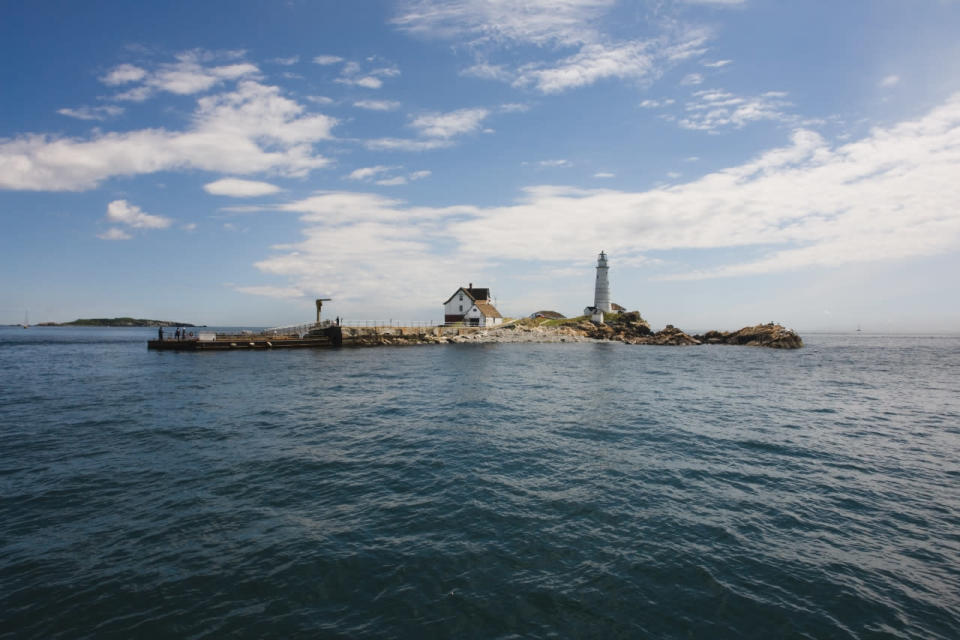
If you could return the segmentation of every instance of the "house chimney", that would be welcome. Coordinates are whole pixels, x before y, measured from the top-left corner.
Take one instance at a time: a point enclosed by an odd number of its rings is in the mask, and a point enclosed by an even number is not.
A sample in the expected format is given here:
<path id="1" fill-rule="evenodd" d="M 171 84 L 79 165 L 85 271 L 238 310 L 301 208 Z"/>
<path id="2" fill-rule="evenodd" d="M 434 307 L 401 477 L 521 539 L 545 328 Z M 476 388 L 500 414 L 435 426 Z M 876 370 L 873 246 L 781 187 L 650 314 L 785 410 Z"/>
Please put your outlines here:
<path id="1" fill-rule="evenodd" d="M 473 282 L 469 283 L 468 287 L 469 289 L 473 289 L 472 283 Z"/>

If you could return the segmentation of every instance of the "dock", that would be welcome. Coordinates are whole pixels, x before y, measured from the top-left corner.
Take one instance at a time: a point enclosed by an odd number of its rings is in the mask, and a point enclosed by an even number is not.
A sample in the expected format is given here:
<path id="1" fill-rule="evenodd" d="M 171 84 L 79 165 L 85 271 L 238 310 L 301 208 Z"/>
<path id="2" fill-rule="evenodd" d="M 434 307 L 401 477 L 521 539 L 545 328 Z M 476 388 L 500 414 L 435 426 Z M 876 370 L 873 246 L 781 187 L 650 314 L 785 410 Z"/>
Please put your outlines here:
<path id="1" fill-rule="evenodd" d="M 334 348 L 344 346 L 371 346 L 387 344 L 406 344 L 421 343 L 445 336 L 461 335 L 478 331 L 481 327 L 448 326 L 422 322 L 390 322 L 367 321 L 341 326 L 340 321 L 321 320 L 321 307 L 326 298 L 316 299 L 316 321 L 304 324 L 271 328 L 260 332 L 222 333 L 197 329 L 183 332 L 179 335 L 164 335 L 163 339 L 147 340 L 147 350 L 170 351 L 208 351 L 263 350 L 299 348 Z"/>
<path id="2" fill-rule="evenodd" d="M 199 332 L 195 335 L 179 339 L 171 338 L 149 340 L 147 344 L 148 350 L 180 351 L 200 351 L 255 350 L 301 348 L 328 348 L 341 346 L 343 342 L 343 332 L 340 326 L 326 326 L 313 328 L 303 333 L 277 334 L 262 333 L 252 334 L 227 334 Z"/>

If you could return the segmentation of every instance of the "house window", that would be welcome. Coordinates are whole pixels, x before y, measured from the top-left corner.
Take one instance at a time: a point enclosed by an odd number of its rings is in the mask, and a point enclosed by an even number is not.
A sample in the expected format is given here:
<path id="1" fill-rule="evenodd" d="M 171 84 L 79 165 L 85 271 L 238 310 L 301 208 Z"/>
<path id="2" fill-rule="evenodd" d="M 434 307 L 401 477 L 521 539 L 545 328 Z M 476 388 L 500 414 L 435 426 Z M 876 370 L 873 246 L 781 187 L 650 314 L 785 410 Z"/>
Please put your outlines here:
<path id="1" fill-rule="evenodd" d="M 461 305 L 463 304 L 459 305 L 459 311 L 462 312 L 463 312 L 463 305 Z"/>

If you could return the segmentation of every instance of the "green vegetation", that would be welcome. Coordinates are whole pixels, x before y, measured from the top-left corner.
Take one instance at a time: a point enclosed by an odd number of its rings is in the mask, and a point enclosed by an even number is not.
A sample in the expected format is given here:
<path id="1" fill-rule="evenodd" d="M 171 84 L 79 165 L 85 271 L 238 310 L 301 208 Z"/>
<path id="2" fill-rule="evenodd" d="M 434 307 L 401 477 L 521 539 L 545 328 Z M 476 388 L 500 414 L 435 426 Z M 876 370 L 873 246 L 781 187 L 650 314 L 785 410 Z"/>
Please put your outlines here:
<path id="1" fill-rule="evenodd" d="M 518 325 L 540 327 L 552 327 L 573 326 L 589 320 L 589 316 L 585 315 L 570 318 L 554 319 L 537 318 L 533 319 L 527 318 L 517 322 Z M 604 313 L 604 322 L 609 325 L 614 325 L 622 323 L 637 322 L 645 322 L 637 310 L 619 313 Z"/>

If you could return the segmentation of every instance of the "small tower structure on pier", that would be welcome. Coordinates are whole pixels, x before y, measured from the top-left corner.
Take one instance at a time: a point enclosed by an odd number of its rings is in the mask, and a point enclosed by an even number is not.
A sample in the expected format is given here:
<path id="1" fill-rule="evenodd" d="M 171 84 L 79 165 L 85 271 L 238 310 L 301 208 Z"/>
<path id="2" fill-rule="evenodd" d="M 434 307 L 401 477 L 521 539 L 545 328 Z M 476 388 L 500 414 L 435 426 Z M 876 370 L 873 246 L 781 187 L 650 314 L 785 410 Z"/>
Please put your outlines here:
<path id="1" fill-rule="evenodd" d="M 316 308 L 316 322 L 318 325 L 321 321 L 321 312 L 324 301 L 330 301 L 333 299 L 327 298 L 319 298 L 315 300 Z"/>

